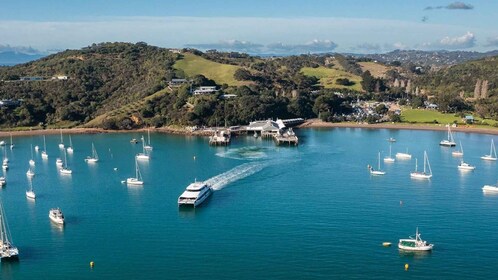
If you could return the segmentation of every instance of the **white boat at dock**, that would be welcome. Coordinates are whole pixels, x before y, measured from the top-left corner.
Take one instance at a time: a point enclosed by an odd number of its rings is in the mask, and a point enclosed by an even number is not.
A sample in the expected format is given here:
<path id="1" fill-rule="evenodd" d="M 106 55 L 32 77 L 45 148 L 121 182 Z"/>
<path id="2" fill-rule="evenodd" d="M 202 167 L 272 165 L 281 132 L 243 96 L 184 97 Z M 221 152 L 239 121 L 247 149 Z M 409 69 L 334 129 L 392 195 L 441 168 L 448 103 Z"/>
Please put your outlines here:
<path id="1" fill-rule="evenodd" d="M 417 227 L 415 238 L 411 237 L 411 236 L 407 239 L 400 239 L 398 244 L 398 248 L 401 250 L 408 251 L 428 251 L 432 250 L 434 245 L 432 244 L 428 244 L 427 241 L 422 240 L 419 232 Z"/>
<path id="2" fill-rule="evenodd" d="M 181 206 L 183 205 L 196 207 L 206 200 L 210 196 L 212 192 L 211 187 L 207 183 L 203 182 L 194 182 L 187 186 L 186 190 L 182 193 L 178 199 L 178 205 Z"/>
<path id="3" fill-rule="evenodd" d="M 12 244 L 12 240 L 5 216 L 5 212 L 3 206 L 0 200 L 0 260 L 18 259 L 19 253 L 19 249 Z"/>
<path id="4" fill-rule="evenodd" d="M 418 179 L 430 179 L 432 176 L 432 172 L 429 161 L 426 151 L 424 151 L 424 167 L 423 172 L 419 172 L 418 169 L 418 162 L 416 158 L 416 160 L 415 171 L 410 173 L 411 178 Z"/>
<path id="5" fill-rule="evenodd" d="M 49 210 L 49 217 L 51 221 L 57 224 L 62 225 L 65 223 L 65 218 L 60 208 L 53 208 Z"/>

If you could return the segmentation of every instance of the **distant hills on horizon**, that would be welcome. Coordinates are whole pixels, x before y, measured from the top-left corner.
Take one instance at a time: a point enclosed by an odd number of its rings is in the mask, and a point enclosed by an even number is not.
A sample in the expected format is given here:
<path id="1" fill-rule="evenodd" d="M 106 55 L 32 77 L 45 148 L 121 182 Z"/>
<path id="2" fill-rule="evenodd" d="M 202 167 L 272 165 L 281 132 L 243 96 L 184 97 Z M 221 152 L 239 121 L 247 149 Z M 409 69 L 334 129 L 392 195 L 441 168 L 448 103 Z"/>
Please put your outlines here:
<path id="1" fill-rule="evenodd" d="M 357 53 L 340 53 L 336 52 L 324 53 L 314 53 L 314 55 L 340 54 L 345 55 L 352 56 L 356 58 L 366 58 L 389 64 L 394 62 L 407 63 L 411 63 L 428 66 L 433 65 L 437 66 L 458 64 L 467 61 L 480 59 L 486 57 L 498 55 L 498 50 L 495 50 L 486 52 L 464 51 L 452 51 L 444 50 L 432 51 L 410 50 L 395 50 L 384 53 L 365 54 Z M 0 52 L 0 66 L 11 66 L 37 60 L 47 56 L 50 54 L 37 53 L 39 54 L 30 54 L 21 52 L 9 51 L 4 52 Z M 280 57 L 293 56 L 288 54 L 251 54 L 249 55 L 264 57 Z M 292 54 L 295 55 L 302 55 L 300 54 Z"/>

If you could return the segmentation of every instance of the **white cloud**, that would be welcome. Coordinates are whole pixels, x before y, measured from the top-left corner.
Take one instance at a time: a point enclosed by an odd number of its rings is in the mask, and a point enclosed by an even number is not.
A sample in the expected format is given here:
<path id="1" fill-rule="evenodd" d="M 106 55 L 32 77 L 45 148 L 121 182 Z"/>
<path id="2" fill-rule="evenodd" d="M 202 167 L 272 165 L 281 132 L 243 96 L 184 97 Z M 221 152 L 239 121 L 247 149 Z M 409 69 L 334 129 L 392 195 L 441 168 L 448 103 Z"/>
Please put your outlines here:
<path id="1" fill-rule="evenodd" d="M 455 37 L 449 37 L 447 36 L 440 40 L 440 45 L 447 48 L 452 49 L 470 48 L 474 46 L 475 46 L 475 41 L 476 41 L 474 33 L 468 32 L 467 33 L 461 36 Z"/>
<path id="2" fill-rule="evenodd" d="M 382 47 L 400 42 L 405 46 L 417 46 L 422 41 L 435 42 L 450 34 L 457 34 L 467 31 L 458 26 L 395 20 L 356 18 L 263 18 L 249 17 L 245 18 L 215 17 L 100 17 L 79 21 L 51 22 L 19 21 L 0 20 L 0 44 L 6 44 L 28 46 L 43 50 L 54 49 L 79 48 L 100 42 L 120 41 L 129 42 L 143 41 L 153 45 L 165 47 L 182 47 L 189 45 L 221 46 L 249 50 L 260 48 L 276 48 L 281 50 L 309 52 L 325 52 L 329 51 L 346 52 L 355 50 L 360 42 L 367 42 L 372 46 L 378 45 Z M 245 40 L 225 40 L 229 38 L 241 38 Z M 491 36 L 485 33 L 479 36 Z M 455 44 L 446 44 L 451 48 Z"/>

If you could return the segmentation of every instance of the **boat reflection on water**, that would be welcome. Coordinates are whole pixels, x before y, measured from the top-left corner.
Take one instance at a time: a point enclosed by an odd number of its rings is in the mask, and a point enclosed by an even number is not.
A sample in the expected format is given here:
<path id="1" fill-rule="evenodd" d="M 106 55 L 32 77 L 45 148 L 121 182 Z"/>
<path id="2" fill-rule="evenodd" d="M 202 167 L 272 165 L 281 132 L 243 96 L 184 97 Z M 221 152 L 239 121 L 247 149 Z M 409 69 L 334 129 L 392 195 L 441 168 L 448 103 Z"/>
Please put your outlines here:
<path id="1" fill-rule="evenodd" d="M 432 256 L 432 250 L 428 251 L 408 251 L 399 249 L 399 256 L 402 257 L 410 257 L 414 259 L 424 259 Z"/>

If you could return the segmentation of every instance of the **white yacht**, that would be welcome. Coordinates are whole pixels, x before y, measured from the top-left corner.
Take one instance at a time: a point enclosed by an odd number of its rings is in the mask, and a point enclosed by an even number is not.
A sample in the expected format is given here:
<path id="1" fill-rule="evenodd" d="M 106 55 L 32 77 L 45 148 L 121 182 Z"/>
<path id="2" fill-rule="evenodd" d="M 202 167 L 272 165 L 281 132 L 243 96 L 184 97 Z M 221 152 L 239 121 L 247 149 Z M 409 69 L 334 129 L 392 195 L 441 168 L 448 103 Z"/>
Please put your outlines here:
<path id="1" fill-rule="evenodd" d="M 94 163 L 98 162 L 99 158 L 93 142 L 92 143 L 92 156 L 86 156 L 88 157 L 84 160 L 88 163 Z"/>
<path id="2" fill-rule="evenodd" d="M 32 170 L 31 165 L 26 173 L 26 175 L 30 178 L 34 177 L 35 176 L 35 172 Z"/>
<path id="3" fill-rule="evenodd" d="M 0 146 L 5 146 L 5 141 L 3 140 L 0 141 Z"/>
<path id="4" fill-rule="evenodd" d="M 10 236 L 10 232 L 8 229 L 4 211 L 2 203 L 0 201 L 0 260 L 4 261 L 2 260 L 14 259 L 18 258 L 19 252 L 19 251 L 12 243 L 11 237 Z"/>
<path id="5" fill-rule="evenodd" d="M 462 157 L 464 155 L 463 151 L 463 147 L 461 143 L 461 142 L 460 140 L 459 145 L 460 149 L 452 152 L 452 156 L 457 157 Z"/>
<path id="6" fill-rule="evenodd" d="M 440 141 L 440 145 L 443 146 L 452 147 L 456 146 L 456 144 L 453 138 L 453 136 L 451 132 L 450 126 L 449 124 L 447 125 L 448 129 L 448 134 L 447 139 Z"/>
<path id="7" fill-rule="evenodd" d="M 122 182 L 126 182 L 129 185 L 143 185 L 144 183 L 141 174 L 138 164 L 137 159 L 135 159 L 135 177 L 131 177 L 126 179 L 127 180 Z"/>
<path id="8" fill-rule="evenodd" d="M 56 165 L 58 166 L 62 166 L 63 164 L 63 163 L 62 159 L 58 158 L 56 160 Z"/>
<path id="9" fill-rule="evenodd" d="M 2 186 L 6 185 L 6 181 L 5 177 L 1 176 L 0 179 L 0 187 L 4 187 Z"/>
<path id="10" fill-rule="evenodd" d="M 392 142 L 396 142 L 396 139 L 392 137 L 391 137 L 387 139 L 389 140 L 387 141 Z"/>
<path id="11" fill-rule="evenodd" d="M 199 205 L 212 194 L 212 190 L 210 186 L 204 182 L 194 182 L 187 186 L 186 190 L 182 193 L 178 199 L 179 206 L 186 205 L 193 206 L 195 207 Z"/>
<path id="12" fill-rule="evenodd" d="M 39 150 L 39 146 L 37 145 L 36 144 L 34 148 L 37 153 Z"/>
<path id="13" fill-rule="evenodd" d="M 150 129 L 147 130 L 148 134 L 148 141 L 147 145 L 144 146 L 144 149 L 147 150 L 153 150 L 153 147 L 151 146 L 150 135 Z"/>
<path id="14" fill-rule="evenodd" d="M 483 186 L 482 190 L 483 190 L 484 193 L 497 193 L 498 195 L 498 184 L 496 185 L 487 185 Z"/>
<path id="15" fill-rule="evenodd" d="M 12 135 L 11 133 L 10 135 L 10 149 L 12 150 L 13 149 L 15 145 L 13 144 Z"/>
<path id="16" fill-rule="evenodd" d="M 44 144 L 44 149 L 41 153 L 41 154 L 42 159 L 46 159 L 44 160 L 48 159 L 48 155 L 46 151 L 46 139 L 44 134 L 43 138 Z"/>
<path id="17" fill-rule="evenodd" d="M 65 149 L 64 151 L 64 156 L 65 158 L 64 163 L 62 167 L 60 169 L 61 174 L 69 175 L 72 174 L 72 170 L 68 167 L 67 159 L 67 155 Z"/>
<path id="18" fill-rule="evenodd" d="M 407 153 L 404 153 L 400 152 L 396 153 L 395 157 L 398 159 L 403 160 L 407 160 L 412 158 L 412 155 L 408 153 L 408 148 L 406 152 Z"/>
<path id="19" fill-rule="evenodd" d="M 392 156 L 392 149 L 391 144 L 390 142 L 389 149 L 389 156 L 385 157 L 384 160 L 385 163 L 391 163 L 395 162 L 395 160 Z"/>
<path id="20" fill-rule="evenodd" d="M 419 232 L 418 231 L 418 227 L 416 230 L 416 234 L 415 238 L 414 238 L 410 236 L 409 239 L 400 239 L 398 244 L 398 248 L 402 250 L 409 251 L 428 251 L 432 250 L 434 245 L 432 244 L 428 244 L 427 241 L 423 241 Z"/>
<path id="21" fill-rule="evenodd" d="M 418 179 L 429 179 L 432 177 L 432 173 L 428 157 L 426 151 L 424 151 L 424 167 L 423 172 L 419 172 L 418 169 L 418 162 L 416 158 L 416 162 L 415 171 L 410 173 L 411 178 Z"/>
<path id="22" fill-rule="evenodd" d="M 149 156 L 145 147 L 145 141 L 143 135 L 141 139 L 142 140 L 143 152 L 136 155 L 136 159 L 139 160 L 149 160 L 150 157 Z"/>
<path id="23" fill-rule="evenodd" d="M 458 168 L 459 170 L 468 171 L 466 170 L 470 171 L 475 170 L 476 167 L 467 163 L 462 160 L 460 164 L 459 163 Z"/>
<path id="24" fill-rule="evenodd" d="M 59 147 L 60 149 L 64 149 L 65 146 L 64 145 L 63 140 L 62 129 L 60 129 L 61 143 L 60 141 Z"/>
<path id="25" fill-rule="evenodd" d="M 30 186 L 29 190 L 26 191 L 26 196 L 28 199 L 32 199 L 34 200 L 36 199 L 36 195 L 33 189 L 32 183 L 31 179 L 27 180 L 29 181 L 29 188 Z"/>
<path id="26" fill-rule="evenodd" d="M 4 160 L 2 164 L 2 169 L 5 171 L 7 171 L 9 168 L 7 161 Z"/>
<path id="27" fill-rule="evenodd" d="M 68 153 L 72 154 L 74 151 L 72 143 L 71 135 L 69 135 L 69 139 L 70 143 L 68 148 L 67 146 L 67 149 L 66 149 Z"/>
<path id="28" fill-rule="evenodd" d="M 63 214 L 61 210 L 58 208 L 51 208 L 49 212 L 49 217 L 51 221 L 57 224 L 63 224 L 65 223 L 65 219 Z"/>
<path id="29" fill-rule="evenodd" d="M 491 143 L 490 153 L 487 155 L 482 156 L 481 159 L 486 160 L 492 161 L 496 161 L 497 160 L 497 156 L 495 147 L 493 139 L 492 138 Z"/>
<path id="30" fill-rule="evenodd" d="M 372 166 L 369 165 L 368 167 L 371 175 L 385 175 L 386 173 L 386 172 L 381 170 L 380 167 L 380 151 L 378 154 L 378 166 L 377 170 L 374 170 Z"/>

